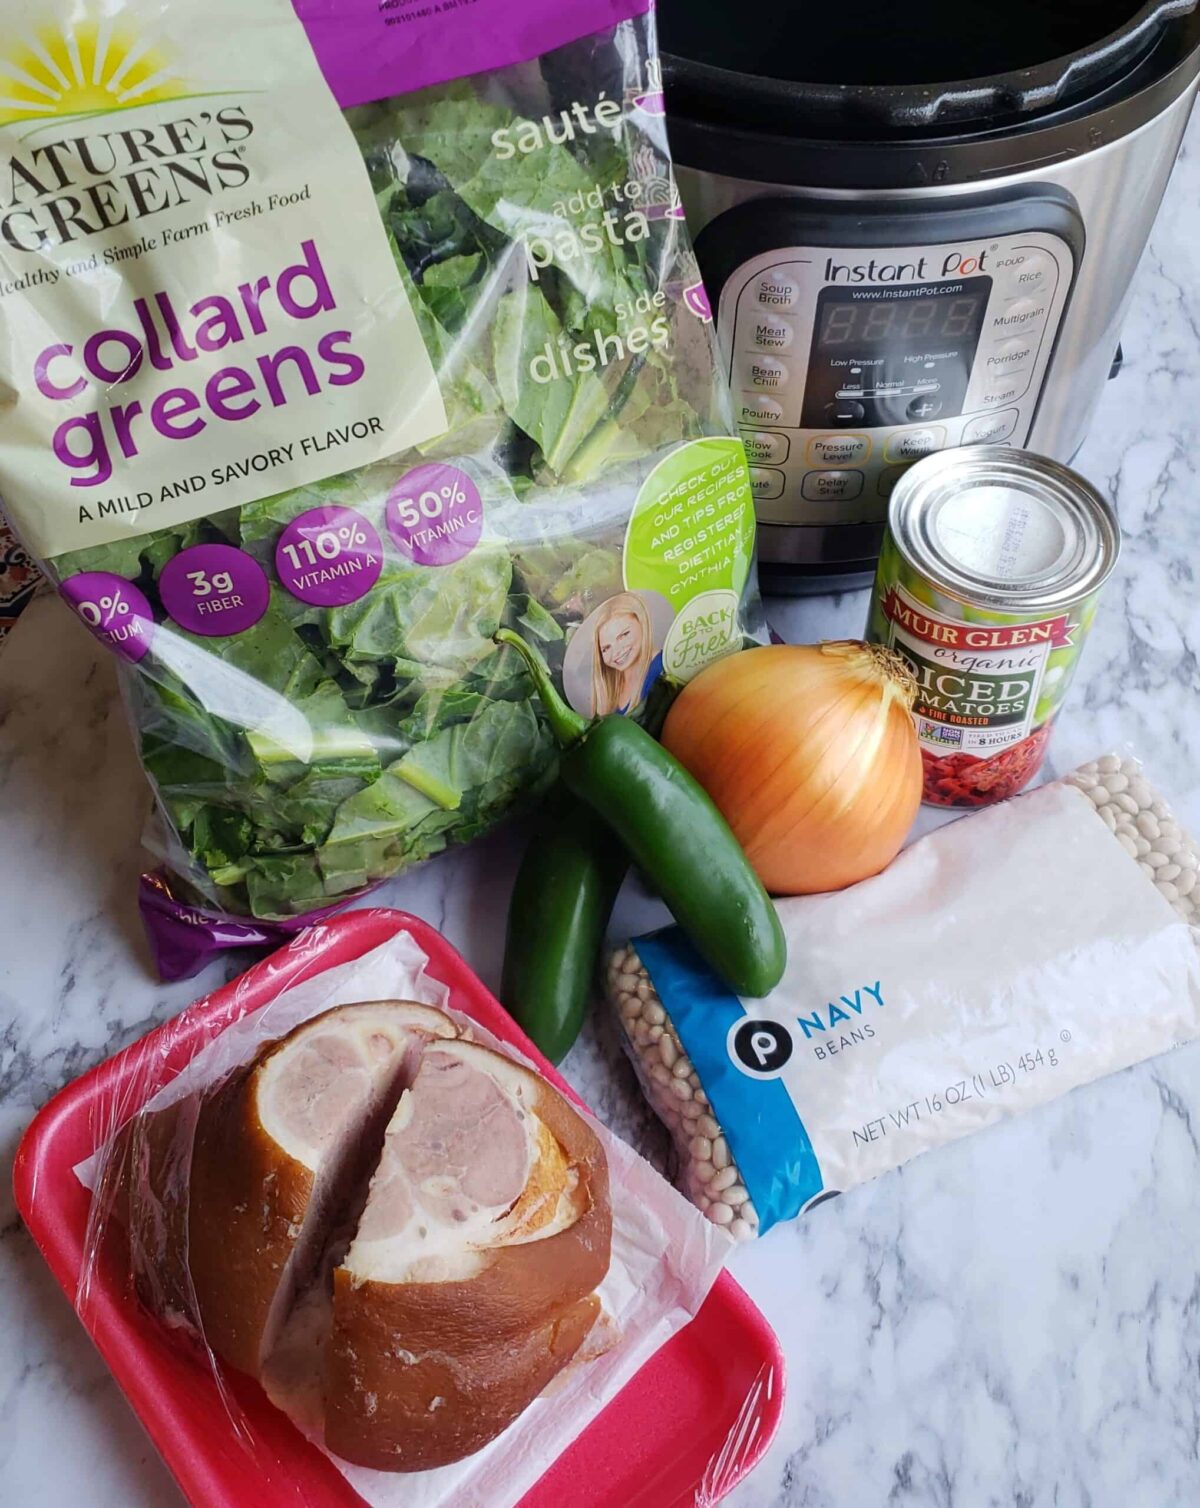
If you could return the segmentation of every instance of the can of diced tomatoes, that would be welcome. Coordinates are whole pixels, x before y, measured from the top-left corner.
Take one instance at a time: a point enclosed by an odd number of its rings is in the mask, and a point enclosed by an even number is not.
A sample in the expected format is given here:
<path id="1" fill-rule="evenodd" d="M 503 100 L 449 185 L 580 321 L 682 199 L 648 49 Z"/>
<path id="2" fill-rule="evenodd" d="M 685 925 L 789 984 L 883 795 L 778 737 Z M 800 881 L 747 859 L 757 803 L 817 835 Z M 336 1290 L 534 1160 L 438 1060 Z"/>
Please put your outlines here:
<path id="1" fill-rule="evenodd" d="M 985 806 L 1013 796 L 1031 781 L 1043 762 L 1054 720 L 1064 702 L 1104 587 L 1119 558 L 1121 535 L 1112 506 L 1085 479 L 1056 462 L 1020 450 L 978 446 L 938 453 L 917 464 L 900 480 L 891 497 L 888 535 L 881 555 L 868 636 L 899 651 L 912 667 L 919 687 L 915 712 L 925 771 L 925 801 L 938 806 Z"/>

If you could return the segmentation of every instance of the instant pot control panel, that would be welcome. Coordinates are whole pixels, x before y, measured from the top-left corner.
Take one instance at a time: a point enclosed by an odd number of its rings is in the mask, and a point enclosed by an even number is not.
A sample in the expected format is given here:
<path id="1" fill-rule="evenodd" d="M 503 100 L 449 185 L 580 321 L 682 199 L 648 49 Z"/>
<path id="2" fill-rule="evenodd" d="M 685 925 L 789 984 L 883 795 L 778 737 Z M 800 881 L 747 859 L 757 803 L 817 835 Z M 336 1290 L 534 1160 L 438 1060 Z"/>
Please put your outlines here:
<path id="1" fill-rule="evenodd" d="M 1024 445 L 1028 440 L 1082 252 L 1082 231 L 1071 212 L 1057 203 L 1041 206 L 1041 228 L 882 245 L 777 244 L 733 264 L 726 250 L 719 298 L 718 329 L 761 522 L 798 527 L 883 522 L 891 490 L 906 468 L 930 452 L 967 444 Z M 930 222 L 954 220 L 954 211 L 911 218 L 928 233 Z M 996 230 L 1005 226 L 1002 208 L 988 215 Z M 1027 203 L 1017 220 L 1032 218 Z"/>

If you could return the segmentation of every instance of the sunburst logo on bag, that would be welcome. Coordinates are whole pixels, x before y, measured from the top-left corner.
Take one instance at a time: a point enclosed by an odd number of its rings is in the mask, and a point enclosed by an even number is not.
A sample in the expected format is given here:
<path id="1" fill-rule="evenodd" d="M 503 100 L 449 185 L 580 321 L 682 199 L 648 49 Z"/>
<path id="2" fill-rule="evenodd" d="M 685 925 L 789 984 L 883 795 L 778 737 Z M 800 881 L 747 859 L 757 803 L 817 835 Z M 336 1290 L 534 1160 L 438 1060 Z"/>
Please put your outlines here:
<path id="1" fill-rule="evenodd" d="M 0 50 L 0 126 L 43 119 L 82 118 L 187 96 L 190 91 L 164 48 L 106 20 L 82 21 L 71 25 L 45 26 Z"/>

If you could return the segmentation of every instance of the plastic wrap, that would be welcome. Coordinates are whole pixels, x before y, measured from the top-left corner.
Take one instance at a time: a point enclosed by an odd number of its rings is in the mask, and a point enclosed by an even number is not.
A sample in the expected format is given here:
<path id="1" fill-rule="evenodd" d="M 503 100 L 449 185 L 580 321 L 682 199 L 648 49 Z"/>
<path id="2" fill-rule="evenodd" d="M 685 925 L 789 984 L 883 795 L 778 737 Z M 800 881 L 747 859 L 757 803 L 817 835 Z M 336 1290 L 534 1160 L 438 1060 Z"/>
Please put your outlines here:
<path id="1" fill-rule="evenodd" d="M 644 1092 L 673 1135 L 681 1188 L 709 1218 L 746 1240 L 918 1154 L 1200 1036 L 1200 851 L 1134 758 L 1112 754 L 1077 771 L 1070 778 L 939 830 L 915 843 L 884 874 L 842 893 L 779 902 L 791 956 L 784 982 L 766 1001 L 739 1001 L 707 970 L 675 929 L 633 941 L 611 955 L 607 991 Z"/>
<path id="2" fill-rule="evenodd" d="M 111 110 L 89 100 L 89 134 L 63 153 L 106 209 L 102 230 L 55 198 L 12 220 L 0 257 L 18 315 L 0 376 L 1 483 L 12 520 L 79 617 L 120 658 L 130 714 L 158 807 L 148 838 L 166 869 L 143 893 L 143 913 L 169 975 L 194 971 L 209 950 L 273 939 L 453 843 L 468 842 L 553 780 L 556 750 L 518 655 L 492 641 L 502 625 L 535 642 L 580 711 L 638 711 L 661 673 L 685 680 L 712 658 L 765 636 L 753 577 L 753 498 L 670 165 L 650 0 L 528 0 L 425 7 L 254 0 L 247 6 L 124 0 L 104 38 L 61 36 L 92 58 Z M 165 50 L 117 70 L 124 21 L 143 25 Z M 102 159 L 134 150 L 135 127 L 148 133 L 140 161 L 94 185 Z M 29 156 L 28 121 L 15 106 L 0 121 L 6 147 Z M 163 60 L 187 56 L 186 78 Z"/>
<path id="3" fill-rule="evenodd" d="M 711 1456 L 695 1496 L 695 1508 L 706 1508 L 721 1501 L 759 1458 L 760 1453 L 769 1442 L 770 1418 L 781 1397 L 784 1385 L 783 1371 L 770 1364 L 764 1364 L 748 1391 L 735 1419 L 720 1446 Z"/>
<path id="4" fill-rule="evenodd" d="M 143 1294 L 173 1329 L 180 1364 L 210 1371 L 225 1401 L 232 1436 L 252 1457 L 279 1501 L 289 1500 L 287 1463 L 275 1457 L 244 1412 L 247 1382 L 218 1359 L 197 1329 L 187 1292 L 146 1283 L 160 1267 L 161 1247 L 185 1212 L 197 1094 L 210 1094 L 268 1043 L 332 1007 L 356 1000 L 402 998 L 446 1009 L 447 988 L 426 974 L 424 953 L 404 932 L 353 962 L 330 968 L 285 988 L 263 1008 L 241 1016 L 232 1001 L 219 1034 L 188 1061 L 165 1087 L 148 1097 L 137 1078 L 114 1107 L 101 1150 L 75 1171 L 94 1194 L 76 1302 L 84 1321 L 99 1293 L 92 1281 L 115 1261 L 125 1275 L 129 1302 L 134 1302 L 135 1273 Z M 725 1236 L 696 1215 L 636 1154 L 586 1116 L 602 1142 L 608 1162 L 613 1216 L 612 1260 L 600 1290 L 603 1313 L 576 1360 L 490 1445 L 455 1465 L 417 1473 L 395 1474 L 367 1470 L 327 1455 L 347 1482 L 371 1505 L 456 1505 L 498 1508 L 517 1501 L 650 1356 L 694 1315 L 718 1275 L 730 1245 Z M 130 1149 L 139 1145 L 138 1133 L 175 1106 L 177 1113 L 169 1141 L 155 1148 L 167 1173 L 158 1224 L 129 1221 Z M 737 1474 L 737 1462 L 753 1451 L 761 1385 L 715 1471 Z M 524 1062 L 472 1019 L 449 1012 L 463 1032 Z M 172 1053 L 170 1038 L 144 1067 L 148 1084 L 161 1081 L 162 1053 Z M 320 1435 L 302 1418 L 296 1421 L 321 1449 Z M 306 1501 L 298 1486 L 293 1501 Z"/>

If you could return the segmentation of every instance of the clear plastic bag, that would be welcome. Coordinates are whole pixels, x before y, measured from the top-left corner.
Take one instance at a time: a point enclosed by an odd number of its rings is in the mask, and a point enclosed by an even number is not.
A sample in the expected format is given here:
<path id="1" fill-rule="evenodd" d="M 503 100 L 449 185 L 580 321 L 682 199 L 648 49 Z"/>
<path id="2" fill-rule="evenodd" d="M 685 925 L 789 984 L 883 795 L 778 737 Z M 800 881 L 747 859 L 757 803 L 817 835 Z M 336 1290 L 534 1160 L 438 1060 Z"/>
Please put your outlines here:
<path id="1" fill-rule="evenodd" d="M 196 148 L 220 149 L 203 170 L 219 209 L 195 186 L 196 164 L 152 169 L 171 178 L 154 241 L 137 197 L 101 236 L 80 211 L 69 236 L 47 208 L 35 247 L 0 252 L 20 281 L 0 437 L 10 440 L 0 479 L 12 520 L 86 625 L 122 658 L 129 710 L 159 810 L 148 839 L 166 865 L 142 908 L 169 975 L 195 969 L 205 949 L 272 938 L 454 843 L 468 842 L 553 780 L 556 750 L 518 655 L 492 641 L 502 625 L 535 642 L 580 711 L 638 711 L 661 673 L 685 680 L 711 658 L 765 636 L 753 575 L 753 506 L 748 473 L 716 362 L 712 322 L 678 203 L 665 132 L 652 11 L 642 2 L 524 0 L 516 17 L 496 0 L 423 9 L 299 0 L 296 18 L 272 0 L 222 11 L 190 2 L 151 6 L 159 30 L 190 58 L 192 94 L 155 74 L 95 129 L 116 153 L 126 124 Z M 189 101 L 210 62 L 229 104 L 201 118 Z M 0 123 L 18 150 L 25 121 Z M 235 23 L 242 42 L 234 59 L 223 41 Z"/>
<path id="2" fill-rule="evenodd" d="M 695 957 L 675 929 L 627 944 L 609 958 L 606 989 L 643 1090 L 674 1138 L 681 1188 L 710 1218 L 744 1241 L 918 1154 L 1200 1036 L 1200 850 L 1133 757 L 1110 754 L 1051 785 L 936 831 L 911 846 L 885 874 L 839 894 L 780 902 L 792 957 L 784 982 L 766 1001 L 738 1001 Z"/>
<path id="3" fill-rule="evenodd" d="M 426 958 L 410 934 L 402 933 L 361 957 L 284 988 L 263 1007 L 243 1016 L 235 999 L 223 1013 L 230 1022 L 157 1093 L 146 1089 L 162 1080 L 162 1061 L 193 1036 L 195 1024 L 185 1015 L 144 1064 L 145 1081 L 131 1080 L 122 1103 L 114 1104 L 100 1151 L 75 1171 L 94 1194 L 76 1304 L 86 1324 L 92 1304 L 111 1304 L 114 1271 L 125 1287 L 124 1302 L 142 1302 L 172 1328 L 181 1367 L 198 1367 L 211 1376 L 224 1402 L 231 1434 L 281 1501 L 305 1501 L 303 1486 L 292 1482 L 278 1430 L 273 1454 L 240 1374 L 218 1355 L 199 1317 L 189 1269 L 169 1256 L 187 1222 L 199 1107 L 228 1088 L 266 1046 L 349 1001 L 397 997 L 431 1007 L 462 1040 L 494 1048 L 516 1063 L 524 1061 L 477 1022 L 448 1009 L 446 987 L 425 972 Z M 378 1508 L 452 1504 L 457 1508 L 500 1508 L 520 1500 L 553 1461 L 658 1349 L 695 1314 L 723 1266 L 731 1243 L 701 1219 L 631 1150 L 580 1111 L 602 1144 L 607 1162 L 612 1219 L 611 1264 L 598 1290 L 602 1313 L 574 1359 L 497 1439 L 453 1465 L 396 1475 L 350 1464 L 324 1448 L 319 1403 L 288 1374 L 286 1354 L 267 1372 L 268 1390 L 362 1498 Z M 777 1382 L 762 1378 L 733 1437 L 712 1467 L 726 1481 L 754 1451 L 755 1426 Z M 283 1332 L 284 1342 L 304 1348 L 303 1312 Z M 315 930 L 313 960 L 318 967 L 325 945 Z M 179 1391 L 190 1407 L 192 1392 L 183 1382 Z"/>

